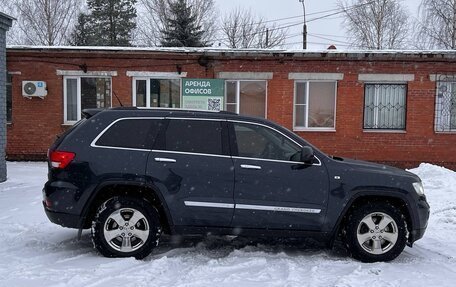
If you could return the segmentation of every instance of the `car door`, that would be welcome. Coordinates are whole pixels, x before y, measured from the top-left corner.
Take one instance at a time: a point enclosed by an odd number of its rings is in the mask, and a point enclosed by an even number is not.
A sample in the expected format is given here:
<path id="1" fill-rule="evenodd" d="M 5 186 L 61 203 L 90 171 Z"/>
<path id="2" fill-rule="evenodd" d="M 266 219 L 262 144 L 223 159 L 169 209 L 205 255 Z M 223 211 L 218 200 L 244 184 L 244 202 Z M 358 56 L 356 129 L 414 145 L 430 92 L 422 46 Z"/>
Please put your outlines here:
<path id="1" fill-rule="evenodd" d="M 167 127 L 149 156 L 147 170 L 147 174 L 155 186 L 159 187 L 172 217 L 173 225 L 180 226 L 229 227 L 231 222 L 234 209 L 233 193 L 234 187 L 234 170 L 232 160 L 229 155 L 228 134 L 225 121 L 216 119 L 200 119 L 192 118 L 186 119 L 168 118 Z"/>
<path id="2" fill-rule="evenodd" d="M 258 228 L 319 231 L 325 218 L 329 186 L 327 170 L 317 158 L 310 164 L 299 163 L 301 145 L 274 128 L 259 123 L 230 121 L 230 136 L 232 145 L 233 161 L 235 169 L 235 189 L 234 193 L 235 209 L 232 226 L 236 228 Z"/>

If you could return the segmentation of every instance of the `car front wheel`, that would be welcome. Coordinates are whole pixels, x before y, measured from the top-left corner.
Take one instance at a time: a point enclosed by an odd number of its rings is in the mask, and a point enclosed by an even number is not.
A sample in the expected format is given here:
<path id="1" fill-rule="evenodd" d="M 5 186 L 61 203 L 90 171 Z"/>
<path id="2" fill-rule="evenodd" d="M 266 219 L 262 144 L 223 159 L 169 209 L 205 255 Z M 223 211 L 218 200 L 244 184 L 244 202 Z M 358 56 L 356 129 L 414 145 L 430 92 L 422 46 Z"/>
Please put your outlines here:
<path id="1" fill-rule="evenodd" d="M 394 259 L 402 252 L 405 247 L 407 239 L 407 227 L 405 219 L 400 209 L 395 206 L 388 203 L 373 202 L 357 207 L 350 215 L 347 220 L 345 242 L 350 252 L 355 259 L 365 262 L 390 261 Z"/>

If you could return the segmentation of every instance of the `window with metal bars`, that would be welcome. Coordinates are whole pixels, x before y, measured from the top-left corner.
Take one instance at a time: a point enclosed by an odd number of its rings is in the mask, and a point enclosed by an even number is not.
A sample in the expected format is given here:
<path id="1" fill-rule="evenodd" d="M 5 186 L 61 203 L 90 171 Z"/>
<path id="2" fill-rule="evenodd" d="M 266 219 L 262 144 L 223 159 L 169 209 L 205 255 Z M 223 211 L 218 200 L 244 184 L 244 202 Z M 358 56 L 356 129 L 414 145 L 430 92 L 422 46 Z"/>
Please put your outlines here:
<path id="1" fill-rule="evenodd" d="M 440 132 L 451 132 L 456 131 L 456 79 L 451 80 L 451 79 L 446 78 L 437 82 L 437 88 L 435 120 L 435 131 Z"/>
<path id="2" fill-rule="evenodd" d="M 364 129 L 402 130 L 405 130 L 406 124 L 406 104 L 407 84 L 365 84 L 364 122 Z"/>

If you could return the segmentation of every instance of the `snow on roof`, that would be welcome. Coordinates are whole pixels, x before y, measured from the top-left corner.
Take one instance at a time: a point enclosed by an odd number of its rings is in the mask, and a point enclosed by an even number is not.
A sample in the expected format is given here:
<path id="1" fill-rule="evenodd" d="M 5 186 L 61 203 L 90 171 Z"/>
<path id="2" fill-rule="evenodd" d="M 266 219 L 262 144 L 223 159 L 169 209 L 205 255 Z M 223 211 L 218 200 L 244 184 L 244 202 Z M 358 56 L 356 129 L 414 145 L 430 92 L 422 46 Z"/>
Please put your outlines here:
<path id="1" fill-rule="evenodd" d="M 310 49 L 306 50 L 298 49 L 256 49 L 252 48 L 246 49 L 221 48 L 213 47 L 129 47 L 95 46 L 39 46 L 17 45 L 8 45 L 7 50 L 22 50 L 27 51 L 34 50 L 63 51 L 67 50 L 92 51 L 127 52 L 138 52 L 179 53 L 201 53 L 218 54 L 222 53 L 243 54 L 299 54 L 306 55 L 317 54 L 319 55 L 324 54 L 345 54 L 393 55 L 447 55 L 456 56 L 456 50 L 402 50 L 398 49 L 390 50 L 349 50 L 345 49 L 341 50 L 330 49 L 326 50 L 314 50 Z"/>

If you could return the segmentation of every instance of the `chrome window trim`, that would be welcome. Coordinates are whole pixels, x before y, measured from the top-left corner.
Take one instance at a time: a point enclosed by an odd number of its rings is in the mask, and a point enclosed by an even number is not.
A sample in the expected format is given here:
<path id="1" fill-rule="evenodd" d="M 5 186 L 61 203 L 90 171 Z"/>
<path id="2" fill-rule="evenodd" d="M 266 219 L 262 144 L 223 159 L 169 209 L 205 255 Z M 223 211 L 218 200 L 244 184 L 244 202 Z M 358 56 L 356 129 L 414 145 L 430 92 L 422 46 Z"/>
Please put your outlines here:
<path id="1" fill-rule="evenodd" d="M 244 157 L 232 156 L 233 159 L 237 159 L 252 160 L 262 161 L 273 162 L 283 163 L 296 164 L 305 164 L 307 163 L 301 162 L 292 161 L 280 160 L 268 159 L 256 158 Z M 319 161 L 319 163 L 314 163 L 311 165 L 320 166 L 321 166 L 321 162 Z M 315 157 L 315 158 L 319 160 L 317 157 Z M 310 165 L 309 163 L 308 165 Z"/>
<path id="2" fill-rule="evenodd" d="M 184 152 L 179 151 L 161 150 L 151 150 L 152 152 L 163 153 L 181 154 L 193 155 L 206 156 L 214 157 L 227 158 L 231 158 L 231 156 L 226 155 L 210 154 L 202 153 Z"/>
<path id="3" fill-rule="evenodd" d="M 91 145 L 92 147 L 99 148 L 108 149 L 123 150 L 134 151 L 149 152 L 153 150 L 145 149 L 129 148 L 120 147 L 106 146 Z"/>
<path id="4" fill-rule="evenodd" d="M 152 151 L 149 149 L 142 149 L 132 148 L 120 147 L 108 146 L 96 145 L 96 142 L 102 137 L 105 132 L 115 124 L 120 121 L 125 120 L 139 120 L 146 119 L 161 120 L 165 118 L 163 117 L 126 117 L 124 118 L 120 118 L 114 121 L 106 127 L 103 131 L 99 133 L 91 143 L 90 146 L 95 148 L 99 148 L 118 149 L 123 150 L 144 151 Z"/>
<path id="5" fill-rule="evenodd" d="M 288 139 L 293 142 L 301 148 L 303 147 L 303 146 L 282 132 L 270 126 L 259 123 L 247 121 L 235 120 L 227 120 L 228 122 L 232 122 L 250 124 L 256 125 L 268 128 L 277 132 Z M 285 163 L 302 164 L 306 164 L 302 162 L 287 161 L 270 159 L 254 158 L 234 156 L 232 158 L 244 159 L 248 159 L 265 161 L 280 162 Z M 322 166 L 321 161 L 318 157 L 314 155 L 314 156 L 318 161 L 318 163 L 312 163 L 312 165 L 317 166 Z"/>
<path id="6" fill-rule="evenodd" d="M 295 164 L 306 164 L 301 162 L 279 160 L 269 159 L 255 158 L 234 156 L 211 154 L 200 153 L 186 152 L 163 150 L 140 149 L 132 148 L 105 146 L 96 145 L 97 140 L 111 127 L 116 123 L 122 120 L 148 119 L 159 120 L 169 119 L 172 120 L 189 120 L 210 121 L 229 122 L 249 124 L 260 126 L 271 129 L 285 137 L 297 145 L 302 148 L 302 145 L 297 142 L 282 132 L 274 128 L 264 124 L 249 121 L 241 120 L 235 120 L 220 118 L 221 119 L 201 118 L 171 117 L 168 117 L 132 117 L 120 118 L 114 121 L 109 125 L 94 139 L 90 145 L 91 147 L 98 148 L 116 149 L 123 150 L 142 151 L 181 154 L 196 155 L 238 159 L 253 160 L 273 162 Z M 312 166 L 320 166 L 322 165 L 321 161 L 318 157 L 314 155 L 315 159 L 317 159 L 318 163 L 313 163 Z"/>
<path id="7" fill-rule="evenodd" d="M 297 142 L 286 135 L 280 131 L 272 127 L 259 123 L 247 121 L 235 120 L 229 120 L 227 121 L 232 122 L 243 123 L 256 125 L 268 128 L 275 131 L 279 133 L 293 142 L 297 145 L 302 148 L 302 145 Z"/>

